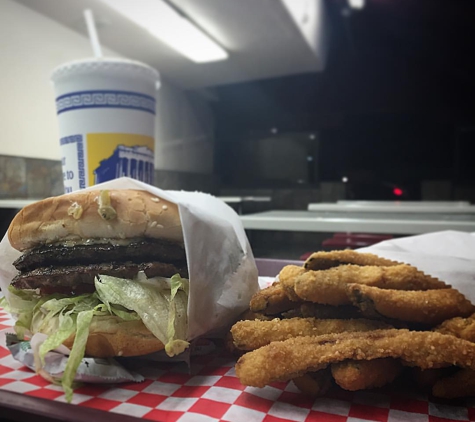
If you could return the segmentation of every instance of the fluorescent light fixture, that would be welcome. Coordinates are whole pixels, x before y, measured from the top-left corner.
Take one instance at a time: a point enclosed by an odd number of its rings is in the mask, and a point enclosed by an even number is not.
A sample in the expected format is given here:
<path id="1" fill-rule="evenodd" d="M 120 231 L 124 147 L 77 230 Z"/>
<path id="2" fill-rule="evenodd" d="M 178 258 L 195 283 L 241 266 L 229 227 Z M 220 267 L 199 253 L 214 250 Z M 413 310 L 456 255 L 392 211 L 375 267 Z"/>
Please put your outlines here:
<path id="1" fill-rule="evenodd" d="M 100 0 L 104 3 L 127 18 L 140 26 L 145 28 L 153 35 L 173 49 L 195 62 L 200 63 L 224 60 L 228 58 L 228 53 L 219 45 L 189 20 L 182 16 L 173 8 L 165 2 L 161 0 Z"/>
<path id="2" fill-rule="evenodd" d="M 348 3 L 351 8 L 356 9 L 363 9 L 365 5 L 365 0 L 348 0 Z"/>

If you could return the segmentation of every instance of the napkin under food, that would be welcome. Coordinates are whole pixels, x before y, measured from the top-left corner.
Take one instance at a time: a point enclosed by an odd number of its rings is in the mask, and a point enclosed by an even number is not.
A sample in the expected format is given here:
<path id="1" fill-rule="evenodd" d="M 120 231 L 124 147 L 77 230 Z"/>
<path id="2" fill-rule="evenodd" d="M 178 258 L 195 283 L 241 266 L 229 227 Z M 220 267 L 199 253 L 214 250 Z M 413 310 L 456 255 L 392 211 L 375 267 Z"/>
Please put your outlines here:
<path id="1" fill-rule="evenodd" d="M 445 282 L 458 290 L 468 298 L 471 302 L 475 304 L 475 233 L 470 233 L 454 231 L 443 231 L 383 241 L 370 247 L 357 249 L 361 252 L 368 252 L 383 257 L 413 265 L 420 270 Z"/>
<path id="2" fill-rule="evenodd" d="M 109 189 L 136 189 L 148 191 L 155 195 L 178 205 L 183 229 L 184 241 L 188 264 L 190 287 L 188 305 L 188 321 L 187 340 L 190 341 L 205 334 L 231 324 L 241 312 L 248 308 L 250 299 L 259 288 L 257 269 L 251 249 L 238 215 L 233 209 L 217 198 L 200 192 L 166 191 L 129 178 L 122 178 L 93 186 L 84 190 Z M 6 234 L 0 244 L 0 287 L 8 300 L 8 286 L 17 272 L 11 263 L 22 254 L 12 248 Z"/>

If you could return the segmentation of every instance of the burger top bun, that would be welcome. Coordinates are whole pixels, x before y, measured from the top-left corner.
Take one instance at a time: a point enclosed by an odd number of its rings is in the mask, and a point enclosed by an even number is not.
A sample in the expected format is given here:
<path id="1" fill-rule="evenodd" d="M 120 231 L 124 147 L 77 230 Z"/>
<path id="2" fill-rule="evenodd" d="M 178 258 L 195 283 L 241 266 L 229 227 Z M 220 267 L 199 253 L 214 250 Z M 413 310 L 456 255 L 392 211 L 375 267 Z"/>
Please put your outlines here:
<path id="1" fill-rule="evenodd" d="M 8 230 L 8 237 L 11 245 L 20 252 L 42 244 L 59 242 L 63 240 L 106 239 L 152 238 L 183 242 L 183 234 L 177 205 L 160 198 L 146 191 L 138 190 L 96 190 L 92 191 L 80 191 L 69 194 L 48 198 L 25 207 L 13 218 Z"/>

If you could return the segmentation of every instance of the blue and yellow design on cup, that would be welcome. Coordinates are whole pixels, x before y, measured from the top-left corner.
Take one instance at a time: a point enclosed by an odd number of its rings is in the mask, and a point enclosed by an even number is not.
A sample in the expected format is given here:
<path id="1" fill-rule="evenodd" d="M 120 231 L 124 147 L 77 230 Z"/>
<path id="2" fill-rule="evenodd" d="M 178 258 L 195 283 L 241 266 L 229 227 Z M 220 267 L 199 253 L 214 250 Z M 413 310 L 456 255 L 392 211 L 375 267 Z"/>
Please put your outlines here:
<path id="1" fill-rule="evenodd" d="M 77 135 L 61 138 L 62 154 L 63 180 L 66 193 L 117 178 L 127 176 L 153 185 L 154 177 L 154 137 L 134 134 L 110 133 L 92 133 L 85 135 L 85 140 L 82 135 Z"/>
<path id="2" fill-rule="evenodd" d="M 70 192 L 120 177 L 127 176 L 151 184 L 154 179 L 155 111 L 155 93 L 158 86 L 158 73 L 153 69 L 141 63 L 118 59 L 108 60 L 88 60 L 66 64 L 55 70 L 52 77 L 57 94 L 56 105 L 60 129 L 60 142 L 65 192 Z"/>
<path id="3" fill-rule="evenodd" d="M 154 139 L 148 136 L 133 134 L 121 134 L 99 133 L 97 134 L 88 134 L 86 139 L 87 145 L 87 158 L 89 170 L 88 178 L 96 184 L 116 178 L 126 176 L 149 183 L 153 183 L 154 169 Z"/>

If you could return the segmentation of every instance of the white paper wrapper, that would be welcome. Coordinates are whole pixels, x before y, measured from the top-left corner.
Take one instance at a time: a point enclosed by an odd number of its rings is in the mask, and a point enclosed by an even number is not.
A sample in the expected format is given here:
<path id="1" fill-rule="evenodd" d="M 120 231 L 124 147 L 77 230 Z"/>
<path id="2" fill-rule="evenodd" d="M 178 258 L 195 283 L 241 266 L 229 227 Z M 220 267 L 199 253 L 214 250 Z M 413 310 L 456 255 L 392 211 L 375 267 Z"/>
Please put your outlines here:
<path id="1" fill-rule="evenodd" d="M 475 233 L 469 233 L 454 231 L 437 232 L 384 241 L 369 247 L 360 249 L 357 251 L 374 253 L 379 256 L 413 265 L 422 271 L 439 279 L 451 285 L 467 297 L 471 302 L 475 304 Z"/>
<path id="2" fill-rule="evenodd" d="M 190 284 L 188 311 L 188 327 L 187 340 L 192 340 L 211 331 L 232 323 L 239 314 L 248 308 L 251 296 L 259 289 L 257 269 L 251 249 L 238 215 L 233 209 L 217 198 L 200 192 L 166 191 L 129 178 L 122 178 L 91 187 L 85 190 L 104 189 L 137 189 L 149 191 L 158 197 L 165 199 L 178 205 L 183 229 L 185 248 L 187 256 Z M 0 287 L 8 299 L 8 286 L 17 272 L 11 263 L 20 256 L 20 252 L 13 250 L 6 235 L 0 243 Z"/>
<path id="3" fill-rule="evenodd" d="M 113 359 L 83 358 L 76 373 L 74 380 L 78 382 L 106 383 L 141 382 L 145 379 L 143 376 L 125 368 Z M 19 342 L 15 343 L 13 339 L 14 335 L 7 334 L 6 345 L 12 354 L 13 358 L 34 371 L 35 369 L 33 349 L 28 341 Z M 67 363 L 67 353 L 52 351 L 45 354 L 45 364 L 43 369 L 54 378 L 59 380 L 63 374 Z"/>

